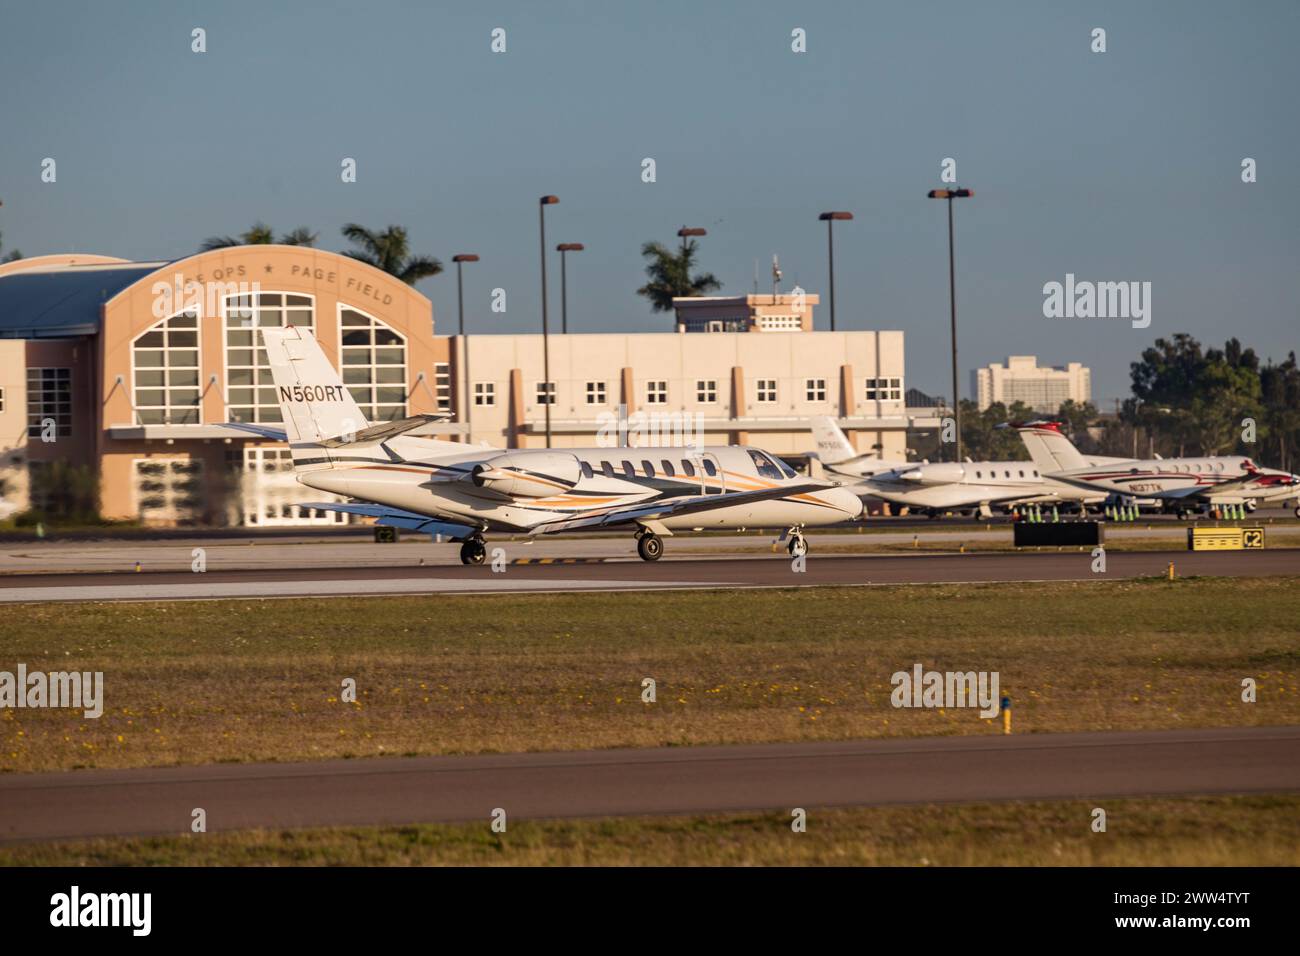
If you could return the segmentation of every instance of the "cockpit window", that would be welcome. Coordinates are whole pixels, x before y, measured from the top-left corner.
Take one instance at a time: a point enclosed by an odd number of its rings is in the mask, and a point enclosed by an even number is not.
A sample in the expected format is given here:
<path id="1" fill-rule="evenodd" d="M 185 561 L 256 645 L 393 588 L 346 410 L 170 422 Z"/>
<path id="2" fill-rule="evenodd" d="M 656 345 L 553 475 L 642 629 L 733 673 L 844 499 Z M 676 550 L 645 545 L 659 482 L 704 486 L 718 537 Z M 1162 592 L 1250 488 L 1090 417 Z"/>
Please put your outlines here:
<path id="1" fill-rule="evenodd" d="M 759 476 L 774 480 L 780 480 L 784 477 L 782 472 L 769 456 L 757 449 L 747 449 Z"/>

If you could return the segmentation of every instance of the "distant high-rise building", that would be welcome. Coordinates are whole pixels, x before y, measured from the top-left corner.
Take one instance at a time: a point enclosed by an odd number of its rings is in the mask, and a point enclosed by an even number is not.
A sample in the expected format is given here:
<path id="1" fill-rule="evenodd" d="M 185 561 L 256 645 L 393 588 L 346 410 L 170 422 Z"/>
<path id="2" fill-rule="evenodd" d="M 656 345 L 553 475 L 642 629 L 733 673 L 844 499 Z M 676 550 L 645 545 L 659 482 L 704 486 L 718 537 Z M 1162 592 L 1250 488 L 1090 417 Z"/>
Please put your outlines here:
<path id="1" fill-rule="evenodd" d="M 978 407 L 981 411 L 998 402 L 1008 406 L 1018 401 L 1041 413 L 1055 413 L 1066 400 L 1082 404 L 1091 400 L 1090 369 L 1079 363 L 1069 363 L 1065 366 L 1039 367 L 1036 356 L 1009 356 L 1005 365 L 997 363 L 972 371 L 972 390 L 976 396 Z"/>

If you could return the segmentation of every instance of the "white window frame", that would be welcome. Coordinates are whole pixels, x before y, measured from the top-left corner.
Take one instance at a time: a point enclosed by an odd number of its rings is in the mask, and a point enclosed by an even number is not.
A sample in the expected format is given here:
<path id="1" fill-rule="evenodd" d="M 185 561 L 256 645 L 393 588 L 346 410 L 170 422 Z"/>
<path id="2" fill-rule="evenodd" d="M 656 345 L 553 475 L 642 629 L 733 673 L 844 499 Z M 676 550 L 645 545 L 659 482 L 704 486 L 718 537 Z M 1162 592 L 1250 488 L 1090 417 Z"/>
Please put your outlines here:
<path id="1" fill-rule="evenodd" d="M 823 378 L 809 378 L 805 380 L 806 397 L 806 401 L 811 402 L 824 403 L 827 399 L 827 380 Z"/>
<path id="2" fill-rule="evenodd" d="M 475 407 L 495 407 L 495 382 L 486 381 L 474 382 L 474 403 Z"/>
<path id="3" fill-rule="evenodd" d="M 708 380 L 700 379 L 696 381 L 696 399 L 698 404 L 716 404 L 718 391 L 717 386 L 717 380 Z"/>
<path id="4" fill-rule="evenodd" d="M 259 372 L 264 370 L 269 374 L 269 365 L 263 370 L 257 363 L 257 353 L 264 350 L 256 334 L 256 319 L 260 307 L 260 297 L 268 295 L 293 296 L 309 299 L 311 322 L 303 326 L 285 326 L 282 319 L 287 316 L 286 306 L 281 306 L 282 322 L 277 326 L 265 326 L 271 328 L 300 327 L 316 333 L 319 318 L 317 297 L 313 294 L 295 291 L 269 289 L 224 296 L 221 307 L 221 333 L 223 374 L 225 386 L 223 393 L 227 421 L 235 421 L 233 408 L 251 410 L 252 417 L 240 420 L 255 423 L 280 423 L 282 419 L 278 399 L 271 403 L 264 403 L 258 400 L 258 390 L 264 388 L 270 389 L 274 399 L 274 386 L 270 383 L 258 385 Z M 252 364 L 233 366 L 234 370 L 252 369 L 252 385 L 231 385 L 232 365 L 230 359 L 232 348 L 229 343 L 228 332 L 246 329 L 253 331 L 251 338 Z M 241 305 L 233 304 L 237 300 L 258 296 L 258 302 L 254 304 L 254 324 L 247 326 L 231 326 L 231 312 L 243 310 Z M 254 391 L 252 404 L 231 401 L 232 390 L 250 388 Z M 304 306 L 292 306 L 296 312 Z M 268 411 L 274 416 L 262 417 Z M 244 350 L 242 346 L 235 350 Z"/>
<path id="5" fill-rule="evenodd" d="M 138 423 L 190 426 L 203 424 L 202 401 L 204 392 L 202 334 L 202 309 L 189 309 L 171 315 L 140 332 L 130 343 L 130 392 L 133 411 Z M 171 404 L 171 391 L 189 388 L 185 386 L 172 386 L 166 383 L 174 367 L 168 363 L 168 352 L 183 347 L 166 345 L 169 334 L 168 325 L 177 318 L 190 314 L 194 315 L 194 324 L 196 364 L 192 369 L 196 374 L 196 385 L 192 387 L 198 393 L 197 416 L 194 422 L 176 423 L 170 421 L 172 409 L 187 407 Z M 138 342 L 147 335 L 155 331 L 163 333 L 165 345 L 161 348 L 147 347 L 147 351 L 162 351 L 164 355 L 164 364 L 160 366 L 139 366 L 136 362 Z M 141 388 L 136 375 L 143 370 L 157 370 L 164 373 L 164 386 Z M 162 391 L 164 395 L 164 405 L 144 405 L 140 400 L 139 391 Z M 145 422 L 141 411 L 163 411 L 164 422 Z M 190 371 L 191 366 L 175 366 L 176 371 Z"/>
<path id="6" fill-rule="evenodd" d="M 534 405 L 544 406 L 549 405 L 554 406 L 556 403 L 556 395 L 557 391 L 555 382 L 547 382 L 539 380 L 535 382 Z"/>
<path id="7" fill-rule="evenodd" d="M 778 379 L 761 378 L 756 380 L 756 402 L 760 404 L 774 404 L 779 401 Z"/>
<path id="8" fill-rule="evenodd" d="M 664 405 L 668 404 L 668 380 L 648 380 L 646 383 L 645 393 L 647 405 Z"/>
<path id="9" fill-rule="evenodd" d="M 74 398 L 72 368 L 61 366 L 36 366 L 27 368 L 27 427 L 26 434 L 28 438 L 41 438 L 44 420 L 53 419 L 55 423 L 55 437 L 70 437 L 72 432 Z M 66 421 L 60 423 L 60 414 L 57 410 L 57 405 L 62 404 L 57 398 L 58 391 L 56 387 L 54 403 L 56 410 L 52 413 L 47 411 L 48 406 L 44 398 L 46 391 L 44 384 L 46 370 L 57 373 L 53 378 L 56 383 L 62 379 L 57 372 L 65 372 L 68 385 Z M 32 383 L 33 373 L 41 373 L 37 378 L 42 399 L 40 412 L 36 414 L 36 423 L 32 424 L 33 414 L 32 408 L 33 390 Z"/>
<path id="10" fill-rule="evenodd" d="M 339 347 L 338 352 L 338 365 L 340 377 L 368 421 L 375 422 L 395 420 L 407 417 L 411 392 L 410 383 L 410 349 L 408 337 L 371 313 L 345 302 L 338 302 L 336 308 L 336 317 Z M 382 348 L 399 348 L 393 345 L 381 346 L 374 343 L 374 333 L 380 329 L 391 334 L 399 340 L 402 354 L 402 376 L 399 382 L 379 382 L 379 369 L 393 369 L 394 364 L 377 364 L 375 350 Z M 370 362 L 363 364 L 349 364 L 344 359 L 349 352 L 359 350 L 361 346 L 344 344 L 344 334 L 363 330 L 370 333 L 370 343 L 364 347 L 371 350 Z M 446 382 L 438 380 L 438 368 L 447 364 L 435 365 L 434 393 L 437 410 L 444 411 L 450 407 L 450 378 L 449 365 L 445 369 Z M 380 388 L 401 390 L 403 397 L 401 402 L 377 401 Z M 368 326 L 343 326 L 344 312 L 353 312 L 370 321 Z M 370 373 L 368 382 L 347 382 L 348 369 L 366 369 Z M 397 409 L 396 419 L 388 417 L 390 413 L 380 414 L 381 409 Z M 358 398 L 353 389 L 365 390 L 369 395 L 365 400 Z"/>
<path id="11" fill-rule="evenodd" d="M 607 382 L 603 381 L 587 381 L 585 384 L 585 403 L 588 405 L 603 405 L 607 404 Z"/>

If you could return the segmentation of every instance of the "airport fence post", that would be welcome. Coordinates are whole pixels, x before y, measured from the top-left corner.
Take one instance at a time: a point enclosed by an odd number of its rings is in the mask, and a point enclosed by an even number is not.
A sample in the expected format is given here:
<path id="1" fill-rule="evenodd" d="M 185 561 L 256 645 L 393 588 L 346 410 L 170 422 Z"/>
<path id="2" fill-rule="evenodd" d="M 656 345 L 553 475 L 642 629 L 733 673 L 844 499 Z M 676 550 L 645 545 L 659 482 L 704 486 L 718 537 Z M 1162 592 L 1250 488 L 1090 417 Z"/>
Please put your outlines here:
<path id="1" fill-rule="evenodd" d="M 1003 735 L 1011 735 L 1011 698 L 1007 695 L 1001 698 L 1001 709 L 1003 729 Z"/>

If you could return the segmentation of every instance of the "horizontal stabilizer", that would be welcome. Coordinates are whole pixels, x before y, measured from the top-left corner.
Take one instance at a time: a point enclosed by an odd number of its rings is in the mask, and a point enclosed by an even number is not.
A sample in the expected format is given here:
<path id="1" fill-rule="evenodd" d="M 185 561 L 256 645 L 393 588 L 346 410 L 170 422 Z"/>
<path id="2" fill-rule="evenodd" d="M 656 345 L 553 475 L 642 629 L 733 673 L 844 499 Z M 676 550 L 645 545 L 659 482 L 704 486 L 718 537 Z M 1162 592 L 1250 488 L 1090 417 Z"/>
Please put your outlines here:
<path id="1" fill-rule="evenodd" d="M 323 440 L 318 443 L 323 447 L 334 448 L 357 444 L 370 444 L 382 442 L 417 429 L 426 425 L 449 420 L 450 416 L 446 414 L 422 414 L 398 420 L 379 423 L 358 430 L 351 437 L 343 436 Z"/>
<path id="2" fill-rule="evenodd" d="M 234 422 L 223 423 L 220 427 L 231 429 L 241 434 L 249 434 L 277 441 L 287 441 L 287 434 L 285 428 L 250 423 Z"/>

